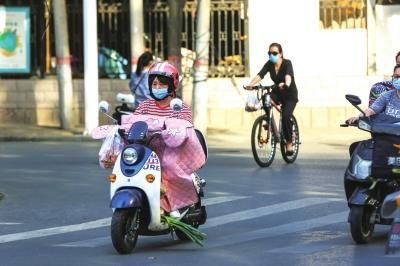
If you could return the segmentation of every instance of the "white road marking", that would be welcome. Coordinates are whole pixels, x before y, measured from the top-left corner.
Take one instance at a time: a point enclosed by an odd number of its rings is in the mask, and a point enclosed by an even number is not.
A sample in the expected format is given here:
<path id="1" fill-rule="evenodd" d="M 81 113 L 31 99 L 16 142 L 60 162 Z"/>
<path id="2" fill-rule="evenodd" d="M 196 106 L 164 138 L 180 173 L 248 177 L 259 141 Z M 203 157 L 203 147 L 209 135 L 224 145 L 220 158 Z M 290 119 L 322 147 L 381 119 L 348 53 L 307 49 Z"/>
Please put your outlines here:
<path id="1" fill-rule="evenodd" d="M 325 216 L 317 218 L 289 223 L 278 226 L 262 229 L 256 230 L 242 234 L 227 236 L 216 240 L 215 243 L 211 243 L 211 247 L 223 246 L 227 245 L 240 243 L 260 239 L 270 237 L 278 236 L 298 232 L 329 225 L 336 223 L 345 222 L 348 214 L 348 212 L 346 211 Z M 209 247 L 208 243 L 206 247 Z"/>
<path id="2" fill-rule="evenodd" d="M 218 196 L 220 197 L 207 198 L 203 201 L 205 206 L 206 206 L 223 203 L 226 202 L 234 201 L 235 200 L 239 200 L 243 199 L 250 198 L 249 196 Z"/>
<path id="3" fill-rule="evenodd" d="M 209 228 L 233 222 L 241 221 L 255 218 L 268 215 L 301 208 L 333 201 L 340 201 L 339 199 L 325 198 L 304 198 L 306 199 L 301 199 L 262 207 L 249 210 L 241 211 L 213 218 L 210 218 L 202 228 Z M 0 244 L 10 242 L 55 235 L 98 228 L 105 227 L 110 225 L 110 217 L 89 222 L 79 224 L 63 226 L 36 230 L 18 233 L 4 235 L 0 235 Z M 214 204 L 241 199 L 242 197 L 228 196 L 224 197 L 209 198 L 209 204 Z M 93 241 L 98 243 L 105 240 L 101 238 Z M 83 241 L 77 241 L 82 244 L 83 244 Z M 267 228 L 262 230 L 268 230 Z"/>
<path id="4" fill-rule="evenodd" d="M 267 206 L 262 207 L 249 210 L 241 211 L 208 219 L 205 225 L 201 226 L 201 230 L 214 227 L 234 222 L 242 221 L 282 212 L 311 206 L 329 202 L 334 201 L 342 201 L 338 199 L 326 198 L 305 198 L 301 199 Z M 80 247 L 93 247 L 94 244 L 98 246 L 103 245 L 110 243 L 110 238 L 95 238 L 81 241 L 71 242 L 63 244 L 55 245 L 57 246 Z M 211 199 L 217 201 L 219 197 Z M 223 198 L 228 199 L 228 197 L 220 197 Z"/>
<path id="5" fill-rule="evenodd" d="M 340 199 L 330 198 L 305 198 L 297 200 L 256 208 L 248 210 L 241 211 L 208 219 L 206 223 L 202 228 L 208 228 L 226 224 L 228 223 L 241 221 L 256 218 L 264 216 L 297 209 L 325 203 L 333 201 L 341 201 Z"/>
<path id="6" fill-rule="evenodd" d="M 23 155 L 15 154 L 0 154 L 0 158 L 21 158 L 22 156 Z"/>
<path id="7" fill-rule="evenodd" d="M 317 218 L 289 223 L 278 226 L 256 230 L 251 231 L 239 234 L 226 236 L 214 239 L 212 242 L 205 242 L 205 247 L 210 248 L 215 248 L 227 246 L 250 241 L 283 235 L 287 234 L 292 233 L 300 232 L 312 229 L 337 223 L 346 222 L 348 211 L 344 212 L 341 212 Z M 180 245 L 179 247 L 169 247 L 165 249 L 185 249 L 185 246 Z M 188 249 L 193 247 L 187 246 Z"/>
<path id="8" fill-rule="evenodd" d="M 102 219 L 80 224 L 64 226 L 37 230 L 18 233 L 4 235 L 0 235 L 0 244 L 10 242 L 35 238 L 61 234 L 66 233 L 85 230 L 92 229 L 109 226 L 111 219 L 109 218 Z M 205 202 L 208 205 L 210 205 L 242 199 L 248 197 L 240 196 L 220 196 L 222 197 L 217 197 L 206 199 Z"/>
<path id="9" fill-rule="evenodd" d="M 317 241 L 319 242 L 307 243 L 303 243 L 286 247 L 269 250 L 266 251 L 269 253 L 280 253 L 301 254 L 307 254 L 319 252 L 324 251 L 338 247 L 338 246 L 342 247 L 345 245 L 339 244 L 331 244 L 319 243 L 322 241 Z"/>
<path id="10" fill-rule="evenodd" d="M 79 224 L 56 227 L 36 230 L 18 233 L 2 235 L 0 237 L 0 243 L 4 243 L 35 238 L 55 235 L 85 230 L 98 228 L 108 226 L 110 225 L 110 218 L 106 218 L 88 222 Z"/>
<path id="11" fill-rule="evenodd" d="M 23 223 L 9 222 L 0 222 L 0 225 L 18 225 Z"/>
<path id="12" fill-rule="evenodd" d="M 106 237 L 101 237 L 95 238 L 79 241 L 70 242 L 61 244 L 54 245 L 54 246 L 69 247 L 90 247 L 88 248 L 104 245 L 107 243 L 111 243 L 111 241 L 110 236 Z"/>

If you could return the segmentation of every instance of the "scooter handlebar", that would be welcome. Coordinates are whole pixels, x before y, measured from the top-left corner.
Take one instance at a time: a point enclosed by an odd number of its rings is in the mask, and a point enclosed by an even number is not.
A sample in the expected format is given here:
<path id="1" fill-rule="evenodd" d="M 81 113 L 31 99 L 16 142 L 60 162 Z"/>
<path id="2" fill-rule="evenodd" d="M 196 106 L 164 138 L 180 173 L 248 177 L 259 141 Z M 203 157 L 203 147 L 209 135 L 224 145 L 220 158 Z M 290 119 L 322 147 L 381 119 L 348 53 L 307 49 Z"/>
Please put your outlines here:
<path id="1" fill-rule="evenodd" d="M 358 121 L 352 122 L 354 123 L 349 123 L 349 122 L 347 119 L 344 123 L 340 124 L 340 127 L 343 127 L 356 126 L 358 125 Z"/>

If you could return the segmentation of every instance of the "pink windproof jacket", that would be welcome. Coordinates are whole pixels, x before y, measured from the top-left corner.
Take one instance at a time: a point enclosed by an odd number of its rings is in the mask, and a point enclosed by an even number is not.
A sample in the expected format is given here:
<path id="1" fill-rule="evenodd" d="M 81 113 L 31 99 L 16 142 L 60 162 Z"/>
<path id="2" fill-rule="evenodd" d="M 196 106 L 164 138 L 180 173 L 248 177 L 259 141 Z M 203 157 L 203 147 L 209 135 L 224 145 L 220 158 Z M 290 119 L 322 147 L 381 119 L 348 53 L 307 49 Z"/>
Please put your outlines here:
<path id="1" fill-rule="evenodd" d="M 181 119 L 148 115 L 134 115 L 122 116 L 121 128 L 128 130 L 134 122 L 143 121 L 148 124 L 150 134 L 157 131 L 162 133 L 160 137 L 152 141 L 151 147 L 157 154 L 160 157 L 162 169 L 162 182 L 166 191 L 165 195 L 161 198 L 161 207 L 168 212 L 196 203 L 198 199 L 192 178 L 192 174 L 204 165 L 206 158 L 202 147 L 197 137 L 194 127 L 189 121 Z M 102 137 L 94 132 L 91 137 L 98 139 Z M 101 131 L 104 139 L 107 131 L 104 127 Z"/>

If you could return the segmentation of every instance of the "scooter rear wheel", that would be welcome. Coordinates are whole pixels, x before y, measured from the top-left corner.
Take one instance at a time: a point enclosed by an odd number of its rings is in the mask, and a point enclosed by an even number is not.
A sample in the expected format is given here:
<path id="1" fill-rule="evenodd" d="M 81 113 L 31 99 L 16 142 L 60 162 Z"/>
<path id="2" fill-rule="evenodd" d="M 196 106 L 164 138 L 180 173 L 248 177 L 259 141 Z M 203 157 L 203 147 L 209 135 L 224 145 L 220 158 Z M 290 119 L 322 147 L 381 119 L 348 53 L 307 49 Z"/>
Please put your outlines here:
<path id="1" fill-rule="evenodd" d="M 111 236 L 113 245 L 117 252 L 121 254 L 127 254 L 132 252 L 136 245 L 138 237 L 139 221 L 139 208 L 130 208 L 128 209 L 116 209 L 112 217 L 111 224 Z"/>
<path id="2" fill-rule="evenodd" d="M 350 213 L 350 228 L 352 237 L 354 241 L 358 244 L 367 244 L 371 237 L 374 231 L 374 224 L 370 223 L 371 217 L 374 214 L 373 209 L 362 206 L 351 206 Z"/>

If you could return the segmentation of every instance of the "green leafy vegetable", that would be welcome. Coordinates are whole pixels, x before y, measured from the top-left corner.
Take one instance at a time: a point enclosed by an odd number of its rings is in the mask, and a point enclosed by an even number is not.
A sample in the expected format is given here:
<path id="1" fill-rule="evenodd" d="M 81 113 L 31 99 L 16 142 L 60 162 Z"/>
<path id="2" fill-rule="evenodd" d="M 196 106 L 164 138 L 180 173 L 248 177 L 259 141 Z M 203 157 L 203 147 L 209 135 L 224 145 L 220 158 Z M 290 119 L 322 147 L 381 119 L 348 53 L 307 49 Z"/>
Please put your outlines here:
<path id="1" fill-rule="evenodd" d="M 161 215 L 161 220 L 169 225 L 169 226 L 175 230 L 178 230 L 185 234 L 191 241 L 201 246 L 203 246 L 203 242 L 206 238 L 206 234 L 201 232 L 201 231 L 196 228 L 181 221 L 173 217 L 165 215 Z"/>

